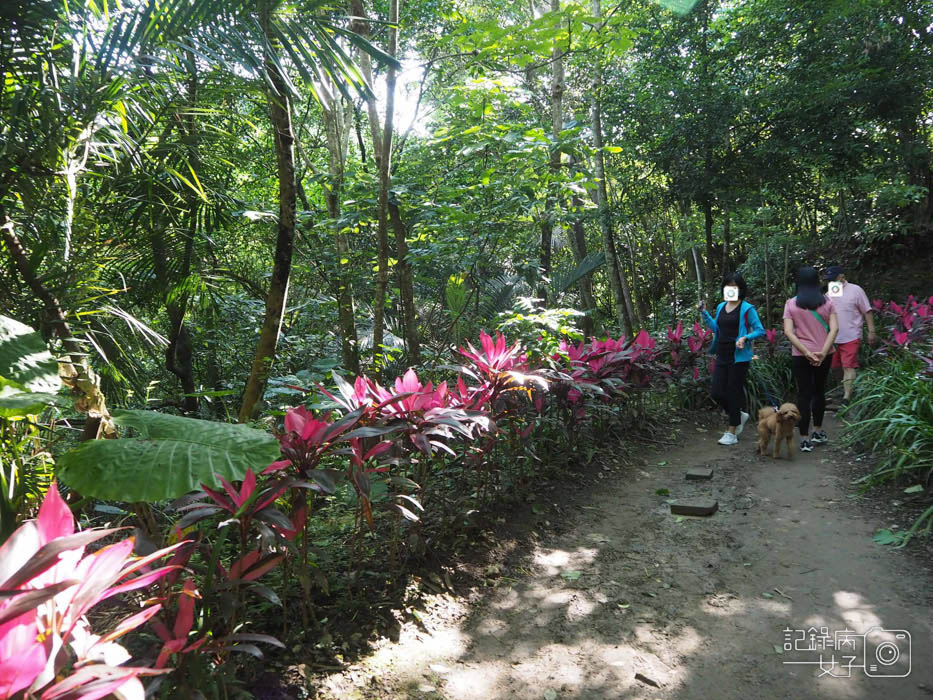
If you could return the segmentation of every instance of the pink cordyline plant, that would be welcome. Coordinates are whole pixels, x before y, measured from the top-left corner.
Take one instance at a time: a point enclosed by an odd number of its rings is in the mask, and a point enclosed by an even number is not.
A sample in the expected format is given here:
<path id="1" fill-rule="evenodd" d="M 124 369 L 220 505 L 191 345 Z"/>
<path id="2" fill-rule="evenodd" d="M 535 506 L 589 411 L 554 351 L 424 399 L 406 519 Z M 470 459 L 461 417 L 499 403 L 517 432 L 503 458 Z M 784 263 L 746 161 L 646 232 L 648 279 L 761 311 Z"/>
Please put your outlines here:
<path id="1" fill-rule="evenodd" d="M 301 474 L 312 476 L 319 475 L 317 467 L 322 458 L 333 450 L 335 444 L 350 437 L 349 430 L 357 425 L 366 413 L 373 409 L 367 404 L 358 407 L 337 420 L 331 420 L 329 411 L 318 418 L 303 406 L 287 410 L 285 421 L 285 433 L 278 436 L 284 459 L 275 461 L 262 471 L 262 475 L 273 473 L 294 465 Z"/>
<path id="2" fill-rule="evenodd" d="M 634 341 L 634 344 L 646 349 L 654 349 L 656 346 L 656 342 L 646 330 L 642 329 L 636 337 Z"/>
<path id="3" fill-rule="evenodd" d="M 486 332 L 481 332 L 480 337 L 482 352 L 478 351 L 468 341 L 466 349 L 460 347 L 459 352 L 468 359 L 484 374 L 490 377 L 507 372 L 517 372 L 524 373 L 528 371 L 527 358 L 522 351 L 521 343 L 517 341 L 509 347 L 502 332 L 497 332 L 495 341 Z"/>
<path id="4" fill-rule="evenodd" d="M 409 368 L 403 377 L 396 377 L 394 384 L 395 394 L 374 382 L 370 392 L 382 407 L 382 412 L 388 417 L 407 417 L 412 413 L 449 406 L 449 400 L 446 381 L 434 388 L 432 381 L 422 384 L 414 370 Z"/>
<path id="5" fill-rule="evenodd" d="M 133 558 L 133 537 L 86 555 L 85 546 L 118 530 L 102 529 L 76 533 L 73 517 L 53 481 L 41 505 L 37 519 L 23 524 L 0 548 L 0 690 L 0 699 L 21 698 L 92 700 L 112 695 L 123 700 L 143 700 L 145 691 L 138 677 L 163 673 L 156 669 L 121 665 L 132 658 L 115 640 L 144 623 L 160 610 L 161 604 L 146 603 L 138 612 L 123 619 L 107 635 L 97 635 L 92 631 L 85 614 L 97 603 L 121 593 L 146 587 L 179 566 L 164 566 L 151 571 L 149 566 L 185 543 L 179 543 L 142 558 Z"/>

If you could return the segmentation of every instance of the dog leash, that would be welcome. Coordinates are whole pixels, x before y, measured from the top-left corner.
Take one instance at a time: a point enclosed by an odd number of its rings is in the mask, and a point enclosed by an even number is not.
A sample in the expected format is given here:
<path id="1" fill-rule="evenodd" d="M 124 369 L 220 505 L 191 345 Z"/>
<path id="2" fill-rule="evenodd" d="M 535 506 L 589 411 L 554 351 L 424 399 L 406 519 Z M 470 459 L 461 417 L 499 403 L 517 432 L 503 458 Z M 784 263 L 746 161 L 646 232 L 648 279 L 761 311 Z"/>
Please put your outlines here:
<path id="1" fill-rule="evenodd" d="M 767 398 L 770 402 L 775 411 L 780 411 L 779 406 L 777 402 L 768 390 L 763 380 L 759 378 L 759 382 Z"/>

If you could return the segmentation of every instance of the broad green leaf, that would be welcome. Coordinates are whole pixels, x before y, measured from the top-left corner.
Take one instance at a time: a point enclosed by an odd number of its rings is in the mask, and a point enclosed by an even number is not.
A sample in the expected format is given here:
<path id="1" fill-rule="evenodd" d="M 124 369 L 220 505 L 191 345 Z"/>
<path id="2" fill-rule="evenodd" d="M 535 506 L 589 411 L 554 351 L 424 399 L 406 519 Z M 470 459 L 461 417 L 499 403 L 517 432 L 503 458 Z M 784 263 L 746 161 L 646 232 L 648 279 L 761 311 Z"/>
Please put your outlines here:
<path id="1" fill-rule="evenodd" d="M 216 473 L 231 481 L 242 480 L 248 468 L 258 472 L 280 457 L 279 445 L 273 436 L 263 431 L 239 425 L 187 418 L 140 410 L 121 410 L 113 413 L 115 424 L 136 428 L 141 437 L 89 441 L 59 458 L 58 477 L 83 495 L 106 500 L 151 502 L 176 498 L 199 487 L 201 483 L 211 486 L 220 486 Z"/>
<path id="2" fill-rule="evenodd" d="M 0 416 L 12 420 L 24 418 L 29 415 L 35 415 L 41 413 L 47 406 L 55 404 L 67 405 L 70 403 L 66 398 L 43 392 L 23 392 L 11 386 L 5 386 L 0 391 Z"/>
<path id="3" fill-rule="evenodd" d="M 904 489 L 904 493 L 908 494 L 919 493 L 923 492 L 924 489 L 922 485 L 918 484 L 913 485 Z"/>
<path id="4" fill-rule="evenodd" d="M 0 315 L 0 376 L 18 384 L 28 391 L 38 392 L 57 393 L 61 387 L 57 362 L 48 350 L 42 336 L 30 327 L 14 319 Z"/>

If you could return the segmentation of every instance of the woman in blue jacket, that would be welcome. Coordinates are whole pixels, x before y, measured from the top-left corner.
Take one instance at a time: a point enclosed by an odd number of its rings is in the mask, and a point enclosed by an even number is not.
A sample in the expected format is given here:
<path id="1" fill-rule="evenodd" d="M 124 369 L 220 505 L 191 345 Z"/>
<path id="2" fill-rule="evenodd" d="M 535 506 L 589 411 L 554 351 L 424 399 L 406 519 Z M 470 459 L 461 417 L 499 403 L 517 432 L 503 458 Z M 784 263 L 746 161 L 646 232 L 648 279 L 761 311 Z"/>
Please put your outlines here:
<path id="1" fill-rule="evenodd" d="M 716 333 L 710 353 L 715 355 L 711 395 L 729 416 L 729 427 L 718 443 L 724 445 L 735 445 L 750 415 L 744 409 L 744 384 L 753 352 L 751 340 L 765 335 L 765 330 L 754 307 L 745 300 L 747 289 L 745 281 L 738 272 L 729 272 L 723 278 L 723 302 L 718 305 L 715 316 L 711 316 L 705 309 L 705 305 L 702 301 L 699 308 L 706 324 Z"/>

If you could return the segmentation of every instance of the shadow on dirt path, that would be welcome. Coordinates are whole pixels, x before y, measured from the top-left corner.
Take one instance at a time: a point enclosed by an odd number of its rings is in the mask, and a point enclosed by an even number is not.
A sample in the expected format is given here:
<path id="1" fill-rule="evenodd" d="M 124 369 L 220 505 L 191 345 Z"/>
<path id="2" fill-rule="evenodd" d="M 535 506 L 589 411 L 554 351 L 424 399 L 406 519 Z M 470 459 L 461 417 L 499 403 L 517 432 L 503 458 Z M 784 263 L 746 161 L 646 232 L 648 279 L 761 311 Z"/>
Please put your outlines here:
<path id="1" fill-rule="evenodd" d="M 502 572 L 491 591 L 471 606 L 447 597 L 423 615 L 421 628 L 405 626 L 399 644 L 386 644 L 361 664 L 328 679 L 319 697 L 478 700 L 502 698 L 735 699 L 834 698 L 859 700 L 933 698 L 933 598 L 930 571 L 904 552 L 873 544 L 871 534 L 883 524 L 862 519 L 838 453 L 827 445 L 789 461 L 754 456 L 754 425 L 734 449 L 716 445 L 719 434 L 685 421 L 675 435 L 682 446 L 652 453 L 643 466 L 608 468 L 603 484 L 565 533 L 545 537 L 521 564 Z M 700 497 L 717 498 L 720 511 L 706 518 L 672 516 L 667 501 Z M 686 469 L 708 465 L 715 471 L 711 481 L 686 481 Z M 837 428 L 830 418 L 826 424 L 831 436 Z"/>

